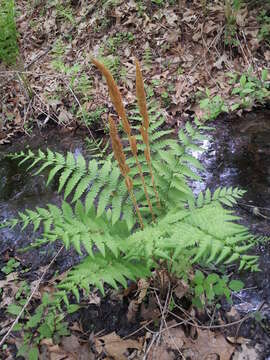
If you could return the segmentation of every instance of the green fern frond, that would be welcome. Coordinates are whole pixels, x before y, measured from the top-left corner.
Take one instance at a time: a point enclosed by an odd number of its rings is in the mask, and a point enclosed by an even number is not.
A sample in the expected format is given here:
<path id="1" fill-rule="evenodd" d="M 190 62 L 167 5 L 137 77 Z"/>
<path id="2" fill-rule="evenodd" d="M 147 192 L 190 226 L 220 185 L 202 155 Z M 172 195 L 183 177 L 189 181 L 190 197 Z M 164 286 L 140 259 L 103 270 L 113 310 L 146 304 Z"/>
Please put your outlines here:
<path id="1" fill-rule="evenodd" d="M 107 208 L 112 207 L 112 203 L 114 195 L 118 198 L 118 202 L 122 203 L 126 200 L 128 193 L 125 186 L 123 188 L 120 178 L 120 172 L 116 164 L 109 160 L 104 160 L 92 159 L 87 165 L 85 160 L 82 155 L 76 156 L 68 151 L 66 157 L 58 153 L 49 150 L 45 153 L 39 150 L 38 154 L 34 154 L 30 149 L 27 153 L 22 152 L 11 155 L 12 158 L 20 160 L 19 164 L 30 162 L 29 168 L 31 168 L 39 163 L 41 168 L 34 174 L 37 175 L 46 168 L 51 168 L 48 175 L 47 185 L 60 173 L 59 180 L 58 192 L 64 191 L 64 199 L 66 199 L 73 193 L 72 203 L 74 203 L 82 197 L 84 193 L 87 193 L 85 202 L 87 211 L 93 207 L 97 207 L 98 216 L 101 216 Z M 115 211 L 115 206 L 113 206 L 114 214 L 113 219 L 113 223 L 117 222 L 120 217 L 119 210 Z"/>
<path id="2" fill-rule="evenodd" d="M 59 174 L 59 183 L 58 192 L 64 190 L 64 197 L 65 201 L 73 192 L 72 204 L 77 201 L 86 193 L 85 204 L 87 210 L 95 206 L 99 217 L 110 208 L 112 212 L 111 220 L 113 224 L 118 221 L 123 213 L 123 217 L 128 223 L 130 228 L 134 225 L 133 206 L 129 200 L 129 195 L 122 179 L 116 163 L 110 157 L 106 160 L 93 159 L 87 165 L 82 155 L 76 156 L 70 152 L 65 156 L 49 150 L 45 153 L 40 150 L 36 156 L 30 149 L 27 153 L 22 152 L 11 156 L 15 159 L 20 159 L 20 164 L 30 162 L 29 168 L 39 165 L 40 169 L 34 174 L 38 174 L 46 168 L 50 168 L 47 185 Z M 199 180 L 199 176 L 193 168 L 203 169 L 198 160 L 190 154 L 190 150 L 195 148 L 199 151 L 198 140 L 201 136 L 200 131 L 193 125 L 187 123 L 184 130 L 179 131 L 179 140 L 167 138 L 172 131 L 162 129 L 165 119 L 155 108 L 150 107 L 149 116 L 150 120 L 149 135 L 150 143 L 152 140 L 151 152 L 153 173 L 164 212 L 167 207 L 183 207 L 187 201 L 193 201 L 193 194 L 187 183 L 187 178 Z M 146 206 L 135 160 L 133 156 L 128 156 L 127 163 L 131 170 L 129 174 L 134 184 L 134 193 L 139 200 L 146 219 L 150 218 L 151 215 Z M 148 194 L 156 212 L 156 197 L 153 189 L 148 167 L 143 153 L 144 147 L 140 134 L 137 133 L 138 157 L 145 179 Z M 134 110 L 134 119 L 139 120 L 139 110 Z M 228 202 L 229 193 L 224 200 Z M 127 145 L 126 152 L 130 150 Z"/>
<path id="3" fill-rule="evenodd" d="M 152 267 L 154 267 L 154 259 L 158 260 L 160 258 L 166 259 L 176 264 L 181 262 L 184 253 L 186 263 L 189 260 L 190 265 L 196 263 L 203 264 L 207 266 L 211 263 L 217 264 L 222 263 L 228 264 L 232 262 L 239 262 L 239 269 L 244 269 L 257 270 L 257 256 L 246 255 L 248 251 L 253 244 L 252 237 L 244 226 L 234 223 L 238 218 L 232 214 L 232 212 L 223 208 L 220 203 L 214 200 L 210 199 L 208 203 L 203 205 L 199 208 L 195 208 L 191 210 L 187 208 L 171 211 L 156 224 L 134 234 L 130 236 L 126 243 L 127 248 L 125 253 L 126 258 L 133 259 L 140 257 L 146 261 L 150 261 Z M 233 190 L 228 193 L 234 193 L 240 196 L 240 190 Z M 208 191 L 203 198 L 209 198 Z"/>
<path id="4" fill-rule="evenodd" d="M 28 226 L 32 225 L 35 232 L 41 227 L 43 228 L 42 243 L 49 242 L 54 242 L 60 239 L 68 250 L 72 245 L 81 256 L 83 247 L 89 255 L 93 257 L 93 248 L 95 245 L 102 255 L 106 256 L 106 249 L 109 250 L 116 256 L 120 253 L 123 239 L 121 236 L 125 237 L 129 234 L 126 228 L 118 224 L 114 226 L 122 228 L 121 235 L 117 235 L 113 226 L 112 227 L 105 216 L 100 216 L 97 218 L 94 208 L 86 210 L 81 202 L 77 201 L 74 211 L 68 203 L 63 202 L 61 209 L 54 205 L 50 204 L 46 208 L 38 208 L 34 211 L 28 210 L 24 213 L 19 213 L 19 219 L 17 220 L 21 225 L 23 230 Z"/>
<path id="5" fill-rule="evenodd" d="M 237 188 L 231 188 L 233 187 L 225 188 L 218 187 L 212 195 L 209 189 L 207 189 L 205 193 L 201 192 L 199 194 L 196 201 L 194 200 L 193 204 L 191 205 L 192 207 L 196 206 L 198 208 L 202 207 L 204 205 L 208 204 L 212 201 L 216 201 L 224 205 L 231 207 L 236 204 L 238 199 L 239 199 L 244 195 L 245 191 Z"/>
<path id="6" fill-rule="evenodd" d="M 104 146 L 104 140 L 102 139 L 98 141 L 94 139 L 88 137 L 84 140 L 86 141 L 87 149 L 88 153 L 90 154 L 92 158 L 99 159 L 102 163 L 102 161 L 105 157 L 109 147 L 109 141 L 106 142 Z"/>
<path id="7" fill-rule="evenodd" d="M 78 298 L 78 288 L 83 288 L 88 293 L 91 285 L 97 287 L 103 295 L 105 294 L 104 285 L 107 284 L 118 290 L 120 285 L 126 288 L 128 279 L 135 281 L 140 278 L 145 278 L 151 275 L 150 269 L 142 262 L 131 262 L 123 258 L 116 257 L 111 253 L 104 258 L 101 254 L 97 254 L 93 257 L 88 256 L 77 266 L 72 269 L 64 280 L 60 283 L 58 296 L 61 296 L 69 292 L 73 292 Z M 62 294 L 61 290 L 64 291 Z"/>

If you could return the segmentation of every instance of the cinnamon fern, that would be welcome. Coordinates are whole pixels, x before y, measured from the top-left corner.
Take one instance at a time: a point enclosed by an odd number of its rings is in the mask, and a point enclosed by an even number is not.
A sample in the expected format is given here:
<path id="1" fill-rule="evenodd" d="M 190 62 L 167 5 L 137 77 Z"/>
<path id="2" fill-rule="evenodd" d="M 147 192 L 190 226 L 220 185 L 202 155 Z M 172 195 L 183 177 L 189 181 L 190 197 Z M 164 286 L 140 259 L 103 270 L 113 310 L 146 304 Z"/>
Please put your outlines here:
<path id="1" fill-rule="evenodd" d="M 238 224 L 231 208 L 245 192 L 237 188 L 219 188 L 212 193 L 209 189 L 195 197 L 189 185 L 189 180 L 199 180 L 203 167 L 192 153 L 202 151 L 200 144 L 205 138 L 203 132 L 206 128 L 196 120 L 193 124 L 187 122 L 183 128 L 179 130 L 177 139 L 170 130 L 166 128 L 165 118 L 154 103 L 146 104 L 142 77 L 138 61 L 136 65 L 136 89 L 139 109 L 135 109 L 128 115 L 125 110 L 120 92 L 110 72 L 98 61 L 92 60 L 107 80 L 111 100 L 122 123 L 123 133 L 118 129 L 116 119 L 109 115 L 110 134 L 113 153 L 105 160 L 97 157 L 88 161 L 81 155 L 77 156 L 70 152 L 65 155 L 49 150 L 35 154 L 30 150 L 10 155 L 13 159 L 28 166 L 35 176 L 47 169 L 47 185 L 54 180 L 58 182 L 58 191 L 63 193 L 63 202 L 61 208 L 52 205 L 18 214 L 18 218 L 8 223 L 13 226 L 20 225 L 22 229 L 31 225 L 33 230 L 43 233 L 35 246 L 60 240 L 68 250 L 71 246 L 81 255 L 85 255 L 80 264 L 69 271 L 58 287 L 60 291 L 55 295 L 59 304 L 63 300 L 68 304 L 68 293 L 72 292 L 79 302 L 81 288 L 89 292 L 90 286 L 95 286 L 104 294 L 104 283 L 114 287 L 127 286 L 127 280 L 150 276 L 153 269 L 159 269 L 161 265 L 176 276 L 188 279 L 189 269 L 196 264 L 209 269 L 219 265 L 235 263 L 241 269 L 257 271 L 257 256 L 248 253 L 255 240 L 244 226 Z"/>

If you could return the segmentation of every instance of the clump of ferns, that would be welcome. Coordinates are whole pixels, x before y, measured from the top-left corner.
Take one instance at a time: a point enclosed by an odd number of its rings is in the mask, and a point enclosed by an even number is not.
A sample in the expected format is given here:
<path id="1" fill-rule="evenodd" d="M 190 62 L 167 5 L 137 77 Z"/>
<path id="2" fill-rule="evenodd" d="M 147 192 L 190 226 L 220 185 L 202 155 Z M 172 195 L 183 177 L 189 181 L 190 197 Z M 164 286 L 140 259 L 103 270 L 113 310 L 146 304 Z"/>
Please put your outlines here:
<path id="1" fill-rule="evenodd" d="M 255 240 L 245 227 L 235 222 L 237 218 L 230 209 L 245 192 L 236 188 L 219 188 L 213 193 L 208 189 L 195 198 L 186 179 L 200 179 L 194 169 L 203 169 L 199 161 L 191 155 L 190 150 L 202 151 L 197 142 L 205 138 L 201 133 L 202 125 L 198 123 L 194 125 L 187 123 L 184 128 L 179 130 L 177 139 L 170 137 L 172 131 L 160 129 L 164 121 L 158 112 L 147 110 L 143 81 L 139 64 L 136 60 L 136 93 L 138 101 L 138 111 L 133 118 L 140 121 L 135 133 L 127 117 L 120 92 L 111 74 L 105 66 L 97 60 L 92 61 L 104 76 L 108 85 L 110 98 L 120 119 L 128 145 L 124 146 L 120 136 L 117 124 L 112 115 L 109 116 L 109 126 L 113 155 L 102 161 L 98 158 L 93 158 L 87 163 L 82 155 L 75 157 L 70 151 L 66 156 L 49 150 L 35 154 L 31 151 L 13 154 L 12 158 L 19 159 L 21 163 L 30 162 L 29 169 L 39 165 L 36 175 L 50 167 L 47 184 L 59 174 L 59 192 L 64 190 L 64 199 L 61 208 L 51 204 L 44 208 L 39 208 L 20 213 L 18 218 L 10 222 L 14 226 L 20 222 L 23 228 L 32 224 L 34 232 L 43 227 L 43 235 L 34 246 L 61 240 L 67 249 L 73 246 L 81 256 L 84 250 L 87 254 L 80 264 L 69 270 L 65 279 L 59 285 L 54 299 L 58 305 L 63 301 L 68 305 L 68 293 L 72 292 L 79 302 L 79 288 L 88 292 L 91 286 L 97 287 L 104 295 L 104 283 L 116 288 L 127 286 L 127 280 L 151 277 L 152 271 L 165 268 L 168 273 L 189 281 L 189 273 L 195 265 L 205 268 L 214 268 L 222 264 L 238 263 L 240 270 L 258 271 L 257 257 L 248 253 Z"/>

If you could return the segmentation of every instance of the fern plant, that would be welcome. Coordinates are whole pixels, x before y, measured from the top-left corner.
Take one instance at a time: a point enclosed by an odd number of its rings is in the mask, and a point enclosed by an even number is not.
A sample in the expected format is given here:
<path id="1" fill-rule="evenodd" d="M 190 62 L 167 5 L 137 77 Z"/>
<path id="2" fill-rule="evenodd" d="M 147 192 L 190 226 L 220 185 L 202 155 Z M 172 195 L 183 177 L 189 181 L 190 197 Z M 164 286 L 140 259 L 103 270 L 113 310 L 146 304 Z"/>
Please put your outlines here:
<path id="1" fill-rule="evenodd" d="M 81 288 L 88 292 L 91 286 L 97 287 L 104 295 L 104 283 L 116 288 L 127 286 L 127 280 L 149 277 L 154 269 L 164 268 L 171 274 L 189 280 L 189 270 L 196 265 L 206 268 L 226 264 L 237 263 L 240 270 L 258 271 L 257 257 L 248 253 L 254 242 L 254 238 L 245 227 L 236 223 L 237 218 L 231 208 L 245 192 L 237 188 L 219 188 L 212 194 L 209 189 L 195 197 L 188 184 L 189 179 L 200 179 L 196 169 L 204 170 L 199 161 L 191 155 L 191 150 L 202 151 L 198 143 L 205 138 L 201 131 L 205 129 L 198 121 L 193 125 L 187 122 L 184 128 L 179 130 L 177 139 L 174 138 L 171 130 L 163 129 L 165 120 L 154 104 L 150 104 L 148 112 L 140 67 L 136 61 L 136 90 L 138 101 L 138 109 L 131 115 L 132 127 L 125 111 L 120 93 L 111 74 L 101 62 L 93 61 L 107 81 L 112 102 L 121 121 L 121 132 L 113 116 L 109 116 L 110 135 L 113 151 L 104 161 L 97 157 L 87 162 L 82 155 L 76 156 L 69 152 L 66 156 L 49 150 L 35 154 L 31 150 L 10 155 L 14 159 L 29 164 L 28 169 L 39 167 L 34 174 L 39 175 L 43 170 L 48 169 L 48 185 L 54 178 L 59 182 L 58 191 L 63 192 L 64 198 L 61 208 L 51 204 L 46 207 L 19 213 L 18 218 L 9 222 L 10 226 L 20 225 L 23 229 L 31 225 L 35 231 L 42 229 L 42 235 L 32 246 L 38 246 L 58 240 L 62 241 L 66 248 L 73 247 L 81 255 L 85 255 L 81 263 L 70 270 L 58 286 L 55 300 L 58 305 L 63 301 L 69 306 L 68 295 L 71 291 L 79 302 Z"/>
<path id="2" fill-rule="evenodd" d="M 11 65 L 15 63 L 19 52 L 18 49 L 17 37 L 17 33 L 15 19 L 15 5 L 14 0 L 1 0 L 0 3 L 0 60 L 1 60 L 8 65 Z"/>

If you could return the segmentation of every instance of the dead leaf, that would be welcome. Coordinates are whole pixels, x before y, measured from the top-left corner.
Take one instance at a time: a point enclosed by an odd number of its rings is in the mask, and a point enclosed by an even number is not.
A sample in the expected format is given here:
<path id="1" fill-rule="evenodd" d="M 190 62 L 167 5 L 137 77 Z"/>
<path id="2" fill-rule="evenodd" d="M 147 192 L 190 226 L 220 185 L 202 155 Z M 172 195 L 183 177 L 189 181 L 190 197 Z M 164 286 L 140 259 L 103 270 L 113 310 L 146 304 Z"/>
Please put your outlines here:
<path id="1" fill-rule="evenodd" d="M 140 279 L 138 282 L 138 289 L 139 293 L 138 300 L 137 300 L 139 304 L 141 304 L 145 297 L 147 293 L 148 289 L 150 285 L 148 281 L 144 279 Z"/>
<path id="2" fill-rule="evenodd" d="M 20 282 L 17 282 L 18 278 L 18 274 L 14 272 L 9 274 L 8 275 L 5 280 L 1 280 L 0 283 L 0 289 L 2 289 L 2 297 L 1 308 L 9 305 L 14 302 L 15 295 L 17 292 L 20 286 Z"/>
<path id="3" fill-rule="evenodd" d="M 58 116 L 58 119 L 60 123 L 65 124 L 69 123 L 72 118 L 72 114 L 71 114 L 66 110 L 64 109 L 63 108 Z"/>
<path id="4" fill-rule="evenodd" d="M 15 126 L 16 125 L 22 125 L 23 121 L 22 117 L 21 116 L 19 111 L 16 111 L 15 121 L 14 119 Z"/>
<path id="5" fill-rule="evenodd" d="M 245 9 L 239 10 L 236 15 L 236 21 L 237 25 L 243 27 L 245 24 L 246 20 L 248 16 L 248 11 L 246 7 Z"/>
<path id="6" fill-rule="evenodd" d="M 178 42 L 179 35 L 176 31 L 172 31 L 170 32 L 166 32 L 165 38 L 168 43 L 173 44 Z"/>
<path id="7" fill-rule="evenodd" d="M 215 66 L 216 68 L 221 70 L 223 67 L 223 63 L 225 64 L 227 61 L 227 55 L 225 53 L 220 57 L 219 57 L 217 61 L 213 64 L 214 68 Z"/>
<path id="8" fill-rule="evenodd" d="M 230 310 L 231 311 L 226 312 L 226 317 L 230 323 L 231 322 L 236 321 L 240 319 L 240 315 L 239 313 L 233 305 Z"/>
<path id="9" fill-rule="evenodd" d="M 154 320 L 159 318 L 160 314 L 160 310 L 157 304 L 156 303 L 156 298 L 152 296 L 150 296 L 149 299 L 149 303 L 147 307 L 146 307 L 145 303 L 142 303 L 141 305 L 140 312 L 140 316 L 145 320 Z"/>
<path id="10" fill-rule="evenodd" d="M 197 329 L 197 333 L 198 335 L 197 339 L 185 338 L 185 344 L 183 348 L 187 349 L 190 348 L 194 351 L 194 355 L 193 360 L 209 359 L 209 356 L 218 355 L 218 360 L 230 360 L 235 348 L 234 346 L 228 343 L 222 334 L 216 333 L 206 330 Z"/>
<path id="11" fill-rule="evenodd" d="M 172 9 L 169 9 L 164 11 L 164 14 L 166 18 L 167 23 L 171 26 L 175 26 L 175 24 L 178 20 L 178 17 Z"/>
<path id="12" fill-rule="evenodd" d="M 71 336 L 62 338 L 60 345 L 53 343 L 52 339 L 43 339 L 40 344 L 43 346 L 43 353 L 49 353 L 49 360 L 59 360 L 64 358 L 68 360 L 95 360 L 95 356 L 90 350 L 89 346 L 86 344 L 81 344 L 76 336 L 72 335 Z"/>
<path id="13" fill-rule="evenodd" d="M 268 50 L 264 52 L 264 56 L 266 61 L 270 61 L 270 51 Z"/>
<path id="14" fill-rule="evenodd" d="M 149 360 L 175 360 L 175 355 L 172 351 L 168 349 L 166 345 L 162 344 L 158 346 L 154 346 L 150 351 L 148 357 Z"/>
<path id="15" fill-rule="evenodd" d="M 129 339 L 125 340 L 121 339 L 115 332 L 112 333 L 95 339 L 96 352 L 97 350 L 98 354 L 101 354 L 105 350 L 106 354 L 116 360 L 126 360 L 127 356 L 124 355 L 128 353 L 128 349 L 134 349 L 141 350 L 142 346 L 138 341 Z"/>
<path id="16" fill-rule="evenodd" d="M 261 356 L 259 355 L 257 350 L 253 347 L 249 347 L 245 344 L 244 343 L 241 347 L 241 350 L 237 350 L 234 355 L 232 359 L 233 360 L 257 360 L 261 359 Z"/>
<path id="17" fill-rule="evenodd" d="M 168 328 L 162 337 L 163 343 L 165 343 L 170 349 L 174 350 L 178 350 L 182 348 L 184 344 L 185 334 L 182 328 L 181 327 L 169 328 L 172 323 L 169 323 L 167 324 Z"/>
<path id="18" fill-rule="evenodd" d="M 178 279 L 177 284 L 174 290 L 174 294 L 176 295 L 178 299 L 180 299 L 186 294 L 189 289 L 189 287 L 183 280 L 179 280 Z"/>
<path id="19" fill-rule="evenodd" d="M 247 339 L 243 337 L 226 337 L 227 340 L 232 344 L 246 344 L 251 341 L 249 340 L 251 339 Z"/>

